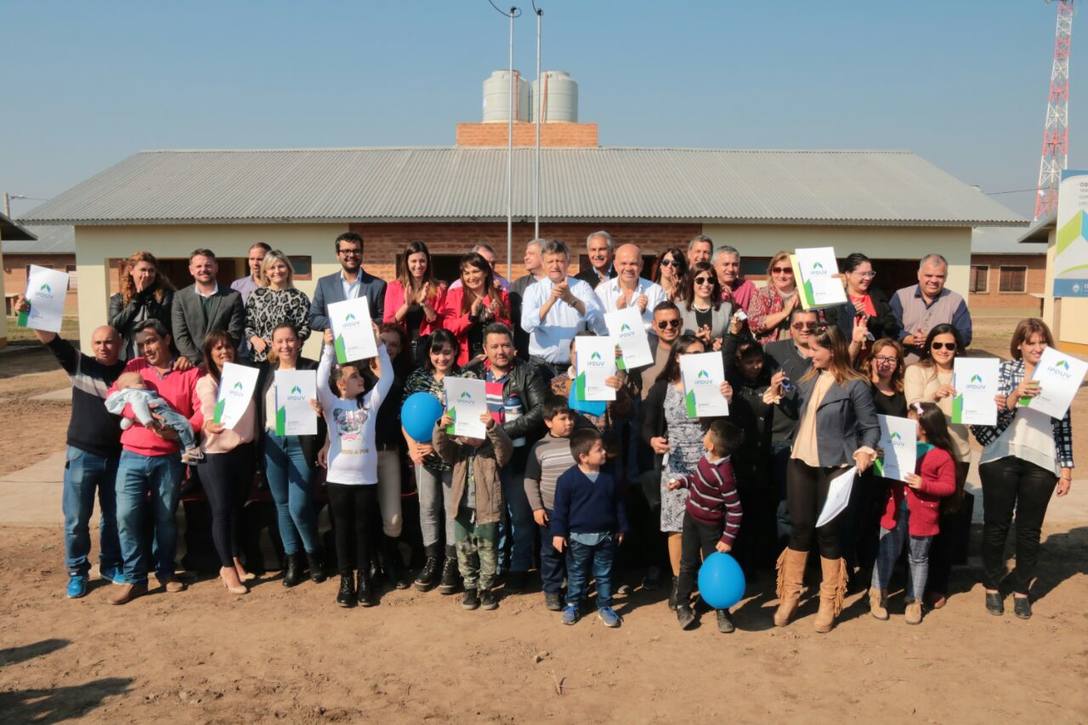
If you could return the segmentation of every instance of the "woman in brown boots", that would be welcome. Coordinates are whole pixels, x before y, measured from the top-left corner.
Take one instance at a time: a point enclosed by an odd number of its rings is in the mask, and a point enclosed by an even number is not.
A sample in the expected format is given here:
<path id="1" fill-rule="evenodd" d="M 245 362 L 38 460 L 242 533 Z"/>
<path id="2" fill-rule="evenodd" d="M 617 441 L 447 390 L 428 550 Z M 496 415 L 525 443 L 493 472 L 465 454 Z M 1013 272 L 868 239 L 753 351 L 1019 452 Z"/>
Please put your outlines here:
<path id="1" fill-rule="evenodd" d="M 840 553 L 839 516 L 817 529 L 815 525 L 827 497 L 830 481 L 854 463 L 860 473 L 867 469 L 876 457 L 875 447 L 879 440 L 879 426 L 869 384 L 851 365 L 846 341 L 836 328 L 829 328 L 813 336 L 810 343 L 812 369 L 793 386 L 785 387 L 783 372 L 775 373 L 768 394 L 786 406 L 797 408 L 799 422 L 787 470 L 787 497 L 792 529 L 789 544 L 778 560 L 777 590 L 779 605 L 774 617 L 776 627 L 788 624 L 799 603 L 806 560 L 815 538 L 821 557 L 822 577 L 819 608 L 815 622 L 816 631 L 829 632 L 841 610 L 846 584 L 846 568 Z"/>

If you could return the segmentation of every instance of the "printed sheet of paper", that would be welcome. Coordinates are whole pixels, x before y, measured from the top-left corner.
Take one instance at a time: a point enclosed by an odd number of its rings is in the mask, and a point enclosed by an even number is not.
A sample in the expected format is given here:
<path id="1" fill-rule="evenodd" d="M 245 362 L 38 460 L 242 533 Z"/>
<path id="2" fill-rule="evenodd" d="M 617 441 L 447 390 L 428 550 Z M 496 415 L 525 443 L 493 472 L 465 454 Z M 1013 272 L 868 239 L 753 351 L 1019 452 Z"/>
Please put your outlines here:
<path id="1" fill-rule="evenodd" d="M 25 296 L 31 309 L 18 315 L 18 326 L 31 329 L 60 333 L 69 277 L 66 272 L 58 271 L 35 265 L 30 265 Z"/>
<path id="2" fill-rule="evenodd" d="M 729 412 L 728 402 L 719 390 L 724 380 L 724 367 L 720 352 L 694 354 L 680 355 L 680 363 L 682 380 L 685 392 L 685 401 L 688 418 L 728 416 Z"/>
<path id="3" fill-rule="evenodd" d="M 610 337 L 585 337 L 575 337 L 576 368 L 574 381 L 578 399 L 588 401 L 611 401 L 616 399 L 616 390 L 608 386 L 605 381 L 616 374 L 615 341 Z"/>
<path id="4" fill-rule="evenodd" d="M 318 427 L 317 416 L 309 402 L 317 398 L 316 379 L 316 370 L 276 370 L 274 379 L 276 412 L 275 427 L 277 436 L 316 435 Z"/>
<path id="5" fill-rule="evenodd" d="M 911 419 L 892 416 L 878 415 L 881 435 L 878 446 L 883 450 L 883 474 L 886 478 L 903 481 L 906 474 L 914 473 L 917 456 L 917 423 Z"/>
<path id="6" fill-rule="evenodd" d="M 824 506 L 820 513 L 816 523 L 817 528 L 823 526 L 828 523 L 845 510 L 849 502 L 857 471 L 856 466 L 852 466 L 830 481 L 828 493 Z"/>
<path id="7" fill-rule="evenodd" d="M 606 313 L 604 317 L 610 335 L 621 348 L 623 369 L 629 370 L 639 367 L 652 364 L 654 359 L 642 317 L 637 306 L 633 306 L 614 312 Z"/>
<path id="8" fill-rule="evenodd" d="M 1063 418 L 1070 406 L 1088 370 L 1088 363 L 1063 353 L 1052 347 L 1046 347 L 1031 379 L 1039 383 L 1040 394 L 1033 398 L 1021 398 L 1018 405 L 1040 411 L 1055 418 Z"/>
<path id="9" fill-rule="evenodd" d="M 371 317 L 366 296 L 362 296 L 357 298 L 334 303 L 328 305 L 328 314 L 334 335 L 334 346 L 338 363 L 343 364 L 358 360 L 377 357 L 377 346 L 373 330 Z"/>
<path id="10" fill-rule="evenodd" d="M 957 392 L 952 402 L 951 422 L 955 424 L 980 425 L 994 426 L 997 421 L 997 406 L 995 401 L 999 388 L 999 372 L 1000 360 L 996 358 L 984 358 L 956 357 L 954 361 L 954 387 Z"/>
<path id="11" fill-rule="evenodd" d="M 247 407 L 253 398 L 259 372 L 258 368 L 227 362 L 223 366 L 214 417 L 214 421 L 223 425 L 227 428 L 233 428 L 244 414 Z"/>
<path id="12" fill-rule="evenodd" d="M 804 309 L 818 309 L 841 304 L 847 301 L 845 290 L 842 280 L 836 276 L 838 272 L 837 263 L 833 247 L 797 249 L 790 259 L 794 266 L 797 287 Z"/>
<path id="13" fill-rule="evenodd" d="M 483 440 L 486 436 L 486 428 L 479 416 L 487 412 L 486 391 L 486 383 L 482 380 L 458 377 L 445 377 L 443 381 L 447 404 L 447 411 L 453 420 L 453 425 L 447 428 L 447 434 Z"/>

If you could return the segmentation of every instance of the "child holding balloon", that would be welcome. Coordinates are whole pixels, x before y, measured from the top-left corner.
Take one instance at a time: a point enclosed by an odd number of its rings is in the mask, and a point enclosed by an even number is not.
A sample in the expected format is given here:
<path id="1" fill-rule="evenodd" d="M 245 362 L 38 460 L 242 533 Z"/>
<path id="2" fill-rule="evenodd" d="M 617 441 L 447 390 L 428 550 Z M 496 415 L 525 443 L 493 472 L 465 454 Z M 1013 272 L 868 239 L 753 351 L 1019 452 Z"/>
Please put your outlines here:
<path id="1" fill-rule="evenodd" d="M 956 476 L 955 449 L 944 414 L 936 403 L 918 401 L 911 406 L 907 416 L 916 419 L 919 454 L 915 473 L 907 474 L 905 485 L 890 485 L 888 489 L 884 514 L 882 518 L 878 554 L 873 571 L 870 593 L 870 612 L 876 619 L 885 620 L 890 618 L 884 601 L 894 565 L 909 537 L 909 554 L 910 590 L 914 599 L 906 606 L 905 621 L 909 624 L 921 624 L 923 614 L 922 606 L 929 566 L 929 551 L 933 538 L 939 532 L 940 500 L 956 493 Z"/>
<path id="2" fill-rule="evenodd" d="M 695 617 L 690 601 L 701 556 L 704 560 L 716 551 L 726 553 L 730 551 L 740 529 L 742 510 L 730 455 L 740 444 L 743 438 L 742 431 L 726 419 L 714 419 L 703 437 L 704 456 L 698 461 L 696 472 L 668 481 L 668 491 L 686 487 L 690 493 L 685 506 L 682 528 L 681 559 L 677 590 L 677 619 L 683 629 L 689 629 L 695 624 Z M 728 609 L 717 609 L 718 630 L 723 633 L 733 632 L 735 627 Z"/>

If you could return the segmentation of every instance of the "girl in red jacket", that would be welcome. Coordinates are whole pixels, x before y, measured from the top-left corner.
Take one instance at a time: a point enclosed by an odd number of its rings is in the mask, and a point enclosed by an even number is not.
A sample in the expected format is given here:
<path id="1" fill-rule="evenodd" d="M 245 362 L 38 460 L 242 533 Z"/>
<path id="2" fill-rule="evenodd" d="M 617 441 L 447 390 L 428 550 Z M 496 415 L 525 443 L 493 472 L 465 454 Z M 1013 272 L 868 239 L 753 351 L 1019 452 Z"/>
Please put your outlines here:
<path id="1" fill-rule="evenodd" d="M 919 443 L 919 454 L 915 474 L 908 474 L 906 484 L 889 486 L 881 527 L 878 557 L 873 572 L 870 593 L 870 611 L 875 618 L 886 621 L 889 617 L 885 600 L 893 568 L 909 536 L 909 552 L 910 594 L 914 597 L 906 606 L 905 621 L 909 624 L 919 624 L 922 620 L 922 604 L 928 572 L 928 554 L 933 537 L 939 532 L 940 500 L 956 492 L 956 472 L 954 448 L 943 412 L 935 403 L 922 402 L 912 405 L 907 415 L 917 420 L 917 439 Z"/>

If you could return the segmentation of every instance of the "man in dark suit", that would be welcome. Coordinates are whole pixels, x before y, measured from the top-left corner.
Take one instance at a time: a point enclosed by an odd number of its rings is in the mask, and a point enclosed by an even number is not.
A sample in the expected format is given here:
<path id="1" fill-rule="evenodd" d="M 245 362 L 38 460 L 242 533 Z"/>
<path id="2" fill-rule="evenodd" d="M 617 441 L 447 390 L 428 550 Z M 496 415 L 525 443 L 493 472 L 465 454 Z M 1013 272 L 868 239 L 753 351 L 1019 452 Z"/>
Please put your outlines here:
<path id="1" fill-rule="evenodd" d="M 218 269 L 215 253 L 208 249 L 197 249 L 190 255 L 189 270 L 194 280 L 193 284 L 177 292 L 174 297 L 171 314 L 174 342 L 181 355 L 193 365 L 199 365 L 203 360 L 203 346 L 205 335 L 214 330 L 225 330 L 237 344 L 243 339 L 245 324 L 245 313 L 241 295 L 233 289 L 219 287 L 216 277 Z"/>
<path id="2" fill-rule="evenodd" d="M 324 330 L 329 327 L 328 308 L 329 304 L 365 296 L 368 301 L 369 311 L 372 319 L 380 323 L 383 315 L 386 282 L 368 273 L 362 268 L 363 246 L 363 238 L 358 233 L 346 232 L 337 237 L 335 244 L 337 257 L 341 265 L 341 271 L 318 279 L 310 311 L 311 330 Z"/>
<path id="3" fill-rule="evenodd" d="M 590 268 L 577 274 L 575 278 L 585 281 L 593 290 L 602 282 L 616 276 L 616 271 L 613 263 L 614 251 L 614 240 L 607 231 L 598 231 L 589 235 L 586 240 L 586 250 Z"/>

